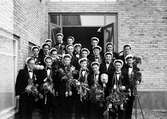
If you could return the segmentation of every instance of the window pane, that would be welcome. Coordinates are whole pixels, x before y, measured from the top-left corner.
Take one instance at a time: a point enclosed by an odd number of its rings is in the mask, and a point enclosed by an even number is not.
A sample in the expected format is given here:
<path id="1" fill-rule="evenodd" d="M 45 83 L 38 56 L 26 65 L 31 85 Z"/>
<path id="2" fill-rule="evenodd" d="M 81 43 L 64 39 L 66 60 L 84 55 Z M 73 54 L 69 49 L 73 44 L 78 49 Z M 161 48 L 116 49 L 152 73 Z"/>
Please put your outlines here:
<path id="1" fill-rule="evenodd" d="M 116 21 L 116 16 L 106 16 L 106 24 L 115 23 Z"/>
<path id="2" fill-rule="evenodd" d="M 115 21 L 115 16 L 109 15 L 111 16 L 107 15 L 109 16 L 99 15 L 77 15 L 73 14 L 75 15 L 63 15 L 62 17 L 63 25 L 66 26 L 70 25 L 71 27 L 71 25 L 86 26 L 103 26 L 107 24 L 114 23 Z"/>
<path id="3" fill-rule="evenodd" d="M 58 16 L 53 14 L 51 15 L 50 16 L 50 22 L 56 24 L 58 24 Z"/>
<path id="4" fill-rule="evenodd" d="M 99 16 L 101 15 L 93 16 L 95 15 L 91 16 L 81 15 L 81 20 L 82 26 L 103 26 L 104 24 L 104 16 Z"/>
<path id="5" fill-rule="evenodd" d="M 1 59 L 0 66 L 0 72 L 1 76 L 0 81 L 1 82 L 0 85 L 0 98 L 1 96 L 0 105 L 0 111 L 1 111 L 10 107 L 13 107 L 14 105 L 14 86 L 15 76 L 14 78 L 15 74 L 14 74 L 15 72 L 14 57 L 13 40 L 4 38 L 1 38 L 0 43 L 1 44 L 3 45 L 0 45 L 0 55 Z"/>
<path id="6" fill-rule="evenodd" d="M 80 15 L 64 15 L 62 16 L 63 24 L 64 25 L 81 25 L 81 20 Z"/>

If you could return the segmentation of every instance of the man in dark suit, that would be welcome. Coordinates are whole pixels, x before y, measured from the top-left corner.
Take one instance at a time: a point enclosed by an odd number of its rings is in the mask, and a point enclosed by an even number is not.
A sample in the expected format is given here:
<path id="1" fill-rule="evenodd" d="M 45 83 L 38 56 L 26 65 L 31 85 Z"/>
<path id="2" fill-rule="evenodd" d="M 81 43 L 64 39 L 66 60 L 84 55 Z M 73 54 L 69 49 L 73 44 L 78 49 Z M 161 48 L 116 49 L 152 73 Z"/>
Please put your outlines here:
<path id="1" fill-rule="evenodd" d="M 34 103 L 36 98 L 38 98 L 38 95 L 39 93 L 37 89 L 38 83 L 38 79 L 36 77 L 34 69 L 35 63 L 35 61 L 33 57 L 28 57 L 26 61 L 26 64 L 24 68 L 25 69 L 21 69 L 18 74 L 17 77 L 15 87 L 16 100 L 17 98 L 19 101 L 19 109 L 20 107 L 19 111 L 21 115 L 21 118 L 24 119 L 32 119 L 32 112 Z"/>
<path id="2" fill-rule="evenodd" d="M 140 69 L 137 67 L 136 66 L 134 63 L 134 59 L 133 55 L 130 54 L 126 56 L 125 59 L 126 64 L 124 66 L 123 71 L 126 75 L 127 79 L 129 83 L 128 87 L 130 92 L 129 99 L 127 102 L 126 113 L 126 119 L 131 119 L 132 115 L 133 105 L 135 98 L 135 97 L 137 94 L 137 89 L 136 89 L 138 84 L 140 84 L 141 80 L 141 76 Z"/>
<path id="3" fill-rule="evenodd" d="M 131 45 L 127 44 L 128 45 L 124 45 L 123 48 L 123 52 L 121 53 L 124 53 L 117 58 L 121 59 L 125 64 L 125 57 L 129 54 L 131 54 Z"/>
<path id="4" fill-rule="evenodd" d="M 67 39 L 67 45 L 73 45 L 73 44 L 75 40 L 76 39 L 72 36 L 69 36 Z"/>
<path id="5" fill-rule="evenodd" d="M 113 59 L 117 59 L 118 57 L 118 53 L 114 52 L 113 45 L 113 43 L 111 42 L 107 42 L 106 45 L 106 52 L 111 52 L 113 55 Z"/>
<path id="6" fill-rule="evenodd" d="M 114 64 L 115 70 L 112 81 L 112 83 L 111 87 L 107 88 L 109 89 L 109 96 L 115 94 L 119 95 L 119 93 L 125 94 L 123 93 L 128 92 L 128 82 L 126 76 L 122 70 L 121 70 L 123 66 L 123 61 L 119 59 L 115 60 L 114 59 Z M 108 105 L 109 111 L 109 113 L 112 118 L 113 119 L 117 119 L 115 118 L 122 119 L 126 119 L 126 115 L 125 110 L 126 103 L 122 102 L 120 102 L 120 104 L 116 102 L 112 101 L 114 102 L 112 102 Z M 118 95 L 117 99 L 119 97 Z"/>
<path id="7" fill-rule="evenodd" d="M 32 54 L 32 58 L 33 56 L 35 60 L 35 64 L 40 64 L 40 60 L 38 56 L 39 54 L 40 49 L 39 48 L 38 46 L 34 46 L 31 48 Z"/>
<path id="8" fill-rule="evenodd" d="M 110 52 L 106 52 L 104 55 L 104 59 L 105 57 L 104 62 L 103 61 L 100 65 L 100 71 L 101 73 L 105 73 L 108 74 L 108 79 L 107 88 L 110 87 L 111 87 L 112 80 L 115 69 L 113 65 L 113 54 Z M 107 93 L 106 95 L 108 95 Z"/>
<path id="9" fill-rule="evenodd" d="M 76 104 L 76 116 L 79 116 L 75 118 L 83 118 L 87 119 L 88 117 L 88 110 L 89 112 L 88 108 L 89 110 L 88 103 L 88 90 L 87 90 L 80 85 L 81 86 L 77 87 L 77 91 L 79 94 L 77 95 Z M 81 83 L 79 84 L 84 84 L 87 89 L 88 87 L 88 74 L 89 76 L 88 61 L 87 63 L 88 59 L 86 58 L 82 58 L 78 61 L 80 65 L 80 67 L 78 81 Z"/>
<path id="10" fill-rule="evenodd" d="M 102 119 L 103 117 L 103 107 L 100 105 L 98 104 L 100 104 L 98 99 L 96 97 L 98 94 L 95 92 L 99 89 L 101 89 L 102 85 L 102 83 L 100 79 L 100 73 L 99 66 L 100 68 L 100 63 L 96 61 L 95 61 L 91 63 L 92 70 L 93 72 L 88 75 L 88 84 L 90 89 L 89 100 L 89 115 L 90 119 Z"/>
<path id="11" fill-rule="evenodd" d="M 71 56 L 71 65 L 72 65 L 78 70 L 79 70 L 79 66 L 80 67 L 77 60 L 78 59 L 74 56 L 73 52 L 74 54 L 74 46 L 72 45 L 67 45 L 66 48 L 67 54 L 70 54 Z"/>
<path id="12" fill-rule="evenodd" d="M 42 46 L 42 50 L 41 48 L 39 54 L 39 60 L 40 58 L 41 65 L 45 66 L 44 58 L 47 56 L 49 56 L 50 45 L 46 43 L 45 42 Z"/>
<path id="13" fill-rule="evenodd" d="M 63 41 L 64 35 L 61 33 L 57 33 L 56 36 L 56 45 L 54 46 L 57 50 L 57 52 L 60 56 L 61 55 L 65 54 L 65 44 L 64 46 Z"/>
<path id="14" fill-rule="evenodd" d="M 57 70 L 52 66 L 53 62 L 53 61 L 52 57 L 48 56 L 44 59 L 45 64 L 45 68 L 43 70 L 39 71 L 38 72 L 38 76 L 41 80 L 41 91 L 44 97 L 41 101 L 42 109 L 42 117 L 43 119 L 48 118 L 49 118 L 49 112 L 52 112 L 52 115 L 53 113 L 54 115 L 53 111 L 54 112 L 57 111 L 58 107 L 58 102 L 59 88 L 60 81 L 57 77 Z"/>
<path id="15" fill-rule="evenodd" d="M 75 45 L 74 43 L 74 55 L 77 60 L 78 61 L 81 57 L 81 51 L 82 45 L 80 43 L 76 43 Z"/>
<path id="16" fill-rule="evenodd" d="M 93 55 L 93 48 L 97 46 L 98 46 L 99 42 L 99 38 L 97 37 L 91 37 L 91 43 L 90 56 L 89 55 L 90 59 L 91 59 Z"/>
<path id="17" fill-rule="evenodd" d="M 93 53 L 91 57 L 90 56 L 91 62 L 96 61 L 100 63 L 102 63 L 102 58 L 100 52 L 101 54 L 102 48 L 99 46 L 94 46 L 93 49 Z"/>
<path id="18" fill-rule="evenodd" d="M 61 86 L 60 95 L 60 100 L 61 98 L 60 102 L 61 102 L 60 110 L 63 110 L 60 112 L 62 116 L 61 118 L 66 119 L 66 118 L 69 119 L 72 117 L 72 114 L 74 110 L 73 110 L 75 105 L 74 104 L 76 92 L 74 85 L 69 82 L 73 80 L 74 79 L 78 79 L 76 78 L 78 74 L 77 75 L 77 71 L 76 71 L 74 66 L 72 65 L 71 64 L 71 58 L 72 58 L 70 54 L 65 54 L 63 58 L 63 65 L 59 68 L 58 73 L 58 77 L 60 80 L 60 88 Z M 68 107 L 70 108 L 67 108 Z"/>

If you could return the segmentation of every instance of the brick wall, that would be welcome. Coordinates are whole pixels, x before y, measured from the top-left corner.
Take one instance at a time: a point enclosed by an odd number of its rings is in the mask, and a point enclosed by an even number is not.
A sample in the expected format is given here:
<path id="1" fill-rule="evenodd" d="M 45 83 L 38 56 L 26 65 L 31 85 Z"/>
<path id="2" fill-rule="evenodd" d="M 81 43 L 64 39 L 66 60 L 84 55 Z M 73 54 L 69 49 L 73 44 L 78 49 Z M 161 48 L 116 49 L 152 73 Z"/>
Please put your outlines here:
<path id="1" fill-rule="evenodd" d="M 167 98 L 165 95 L 167 94 L 167 36 L 167 0 L 117 0 L 117 2 L 107 2 L 106 4 L 103 2 L 52 2 L 48 3 L 48 12 L 51 13 L 97 13 L 117 13 L 118 17 L 118 48 L 120 52 L 124 44 L 132 44 L 133 53 L 138 56 L 142 56 L 142 63 L 141 67 L 143 76 L 143 82 L 141 86 L 139 86 L 139 90 L 144 92 L 141 98 L 144 108 L 157 109 L 167 109 L 167 104 L 165 101 Z M 148 98 L 150 103 L 145 103 Z"/>
<path id="2" fill-rule="evenodd" d="M 118 48 L 121 52 L 123 44 L 131 44 L 134 54 L 141 56 L 143 61 L 142 65 L 143 73 L 143 78 L 144 82 L 140 89 L 145 90 L 152 90 L 150 91 L 157 90 L 167 90 L 167 56 L 164 54 L 167 54 L 167 1 L 163 0 L 155 1 L 157 0 L 118 0 L 118 2 L 107 2 L 106 4 L 103 2 L 52 2 L 48 3 L 48 12 L 67 13 L 74 13 L 78 12 L 85 13 L 118 13 Z"/>
<path id="3" fill-rule="evenodd" d="M 19 45 L 18 68 L 19 69 L 23 67 L 23 63 L 28 55 L 28 42 L 35 43 L 33 44 L 40 45 L 43 41 L 43 40 L 47 38 L 47 32 L 48 28 L 47 21 L 48 17 L 47 16 L 47 4 L 46 0 L 42 0 L 40 3 L 40 0 L 14 0 L 14 34 L 15 34 L 20 37 L 19 41 Z"/>
<path id="4" fill-rule="evenodd" d="M 32 42 L 33 44 L 40 45 L 45 38 L 47 38 L 47 19 L 48 21 L 47 14 L 47 7 L 46 0 L 42 0 L 42 2 L 39 1 L 41 0 L 0 0 L 0 54 L 0 76 L 1 74 L 0 83 L 0 98 L 1 96 L 0 105 L 0 117 L 3 118 L 2 115 L 4 115 L 15 106 L 15 90 L 14 92 L 15 80 L 17 75 L 17 71 L 22 68 L 25 60 L 28 54 L 28 42 Z"/>
<path id="5" fill-rule="evenodd" d="M 128 43 L 132 44 L 132 48 L 134 49 L 134 53 L 141 56 L 143 60 L 143 66 L 142 64 L 143 74 L 143 78 L 144 82 L 141 88 L 144 90 L 160 90 L 162 91 L 167 90 L 167 55 L 166 57 L 167 51 L 167 1 L 163 0 L 155 1 L 157 0 L 127 0 L 125 1 L 120 1 L 119 4 L 119 12 L 118 17 L 119 21 L 119 48 L 121 51 L 121 46 L 123 46 L 123 44 Z"/>

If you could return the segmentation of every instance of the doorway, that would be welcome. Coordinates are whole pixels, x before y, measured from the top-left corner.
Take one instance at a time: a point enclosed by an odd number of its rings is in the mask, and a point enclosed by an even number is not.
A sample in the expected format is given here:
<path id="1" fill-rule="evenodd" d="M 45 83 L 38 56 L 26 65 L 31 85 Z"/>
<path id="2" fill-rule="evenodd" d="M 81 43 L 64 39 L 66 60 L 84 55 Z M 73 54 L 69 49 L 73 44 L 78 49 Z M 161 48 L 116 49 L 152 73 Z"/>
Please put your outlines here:
<path id="1" fill-rule="evenodd" d="M 73 36 L 75 39 L 75 43 L 81 43 L 83 48 L 84 47 L 85 47 L 89 49 L 90 51 L 91 49 L 91 37 L 98 37 L 99 39 L 99 46 L 103 47 L 104 44 L 103 39 L 103 32 L 98 32 L 99 27 L 63 27 L 64 41 L 66 42 L 68 36 Z"/>
<path id="2" fill-rule="evenodd" d="M 118 28 L 117 30 L 118 25 L 118 21 L 117 14 L 115 13 L 87 13 L 89 14 L 83 13 L 49 13 L 49 32 L 48 37 L 52 39 L 54 44 L 56 40 L 56 33 L 61 32 L 64 34 L 64 42 L 66 42 L 67 37 L 70 36 L 74 36 L 75 40 L 76 39 L 75 43 L 80 43 L 84 46 L 82 47 L 87 47 L 90 51 L 91 47 L 91 40 L 90 42 L 91 37 L 98 37 L 100 40 L 99 44 L 102 48 L 104 53 L 105 51 L 105 45 L 107 42 L 111 42 L 113 43 L 114 51 L 117 52 L 118 48 Z"/>

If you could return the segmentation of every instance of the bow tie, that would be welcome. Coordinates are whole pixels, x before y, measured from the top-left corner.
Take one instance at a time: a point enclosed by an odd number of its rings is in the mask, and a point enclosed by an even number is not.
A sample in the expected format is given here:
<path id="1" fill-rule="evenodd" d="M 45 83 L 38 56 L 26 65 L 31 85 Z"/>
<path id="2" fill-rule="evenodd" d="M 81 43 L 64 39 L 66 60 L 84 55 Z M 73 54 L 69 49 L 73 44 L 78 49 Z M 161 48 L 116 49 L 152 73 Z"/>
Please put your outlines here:
<path id="1" fill-rule="evenodd" d="M 31 70 L 29 70 L 29 72 L 34 72 Z"/>
<path id="2" fill-rule="evenodd" d="M 47 71 L 49 68 L 51 71 L 51 67 L 47 67 Z"/>
<path id="3" fill-rule="evenodd" d="M 99 75 L 99 72 L 94 74 L 95 76 Z"/>
<path id="4" fill-rule="evenodd" d="M 80 71 L 87 71 L 87 69 L 83 69 Z"/>
<path id="5" fill-rule="evenodd" d="M 121 74 L 121 72 L 116 72 L 116 74 Z"/>

